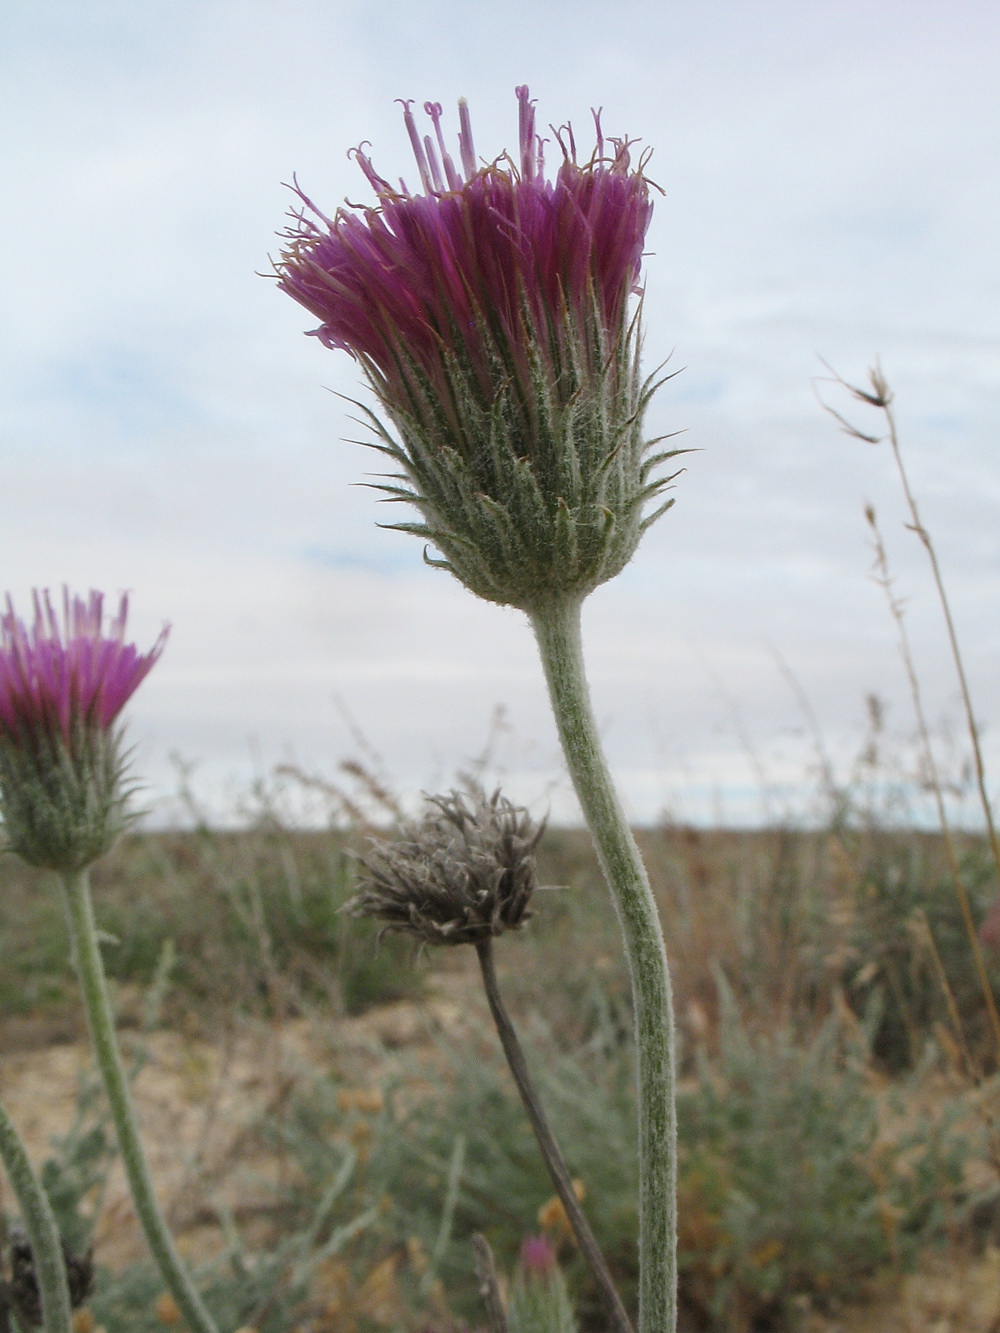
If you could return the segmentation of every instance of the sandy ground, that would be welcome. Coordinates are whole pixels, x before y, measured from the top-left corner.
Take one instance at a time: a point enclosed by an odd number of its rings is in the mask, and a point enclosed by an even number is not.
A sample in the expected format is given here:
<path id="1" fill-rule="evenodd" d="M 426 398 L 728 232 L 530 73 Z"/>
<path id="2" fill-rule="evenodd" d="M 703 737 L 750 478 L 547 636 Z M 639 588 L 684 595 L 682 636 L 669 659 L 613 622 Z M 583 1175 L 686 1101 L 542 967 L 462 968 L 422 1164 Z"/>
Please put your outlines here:
<path id="1" fill-rule="evenodd" d="M 214 1209 L 224 1204 L 244 1227 L 267 1215 L 288 1164 L 263 1147 L 254 1129 L 302 1081 L 334 1066 L 353 1088 L 375 1087 L 391 1061 L 403 1053 L 409 1061 L 424 1046 L 430 1051 L 433 1029 L 455 1031 L 486 1020 L 480 996 L 459 973 L 442 977 L 425 1004 L 398 1003 L 326 1027 L 299 1018 L 272 1028 L 245 1024 L 216 1045 L 167 1029 L 142 1038 L 148 1057 L 134 1088 L 152 1168 L 182 1251 L 202 1257 L 222 1243 Z M 825 1319 L 803 1310 L 802 1333 L 1000 1333 L 1000 1250 L 992 1247 L 980 1256 L 929 1261 L 922 1271 L 898 1281 L 864 1306 Z M 25 1138 L 31 1158 L 38 1164 L 49 1154 L 51 1141 L 68 1132 L 80 1079 L 89 1066 L 89 1049 L 81 1042 L 65 1043 L 0 1054 L 0 1097 Z M 124 1266 L 145 1253 L 119 1165 L 112 1173 L 96 1237 L 98 1260 L 114 1268 Z"/>
<path id="2" fill-rule="evenodd" d="M 213 1044 L 172 1030 L 155 1031 L 140 1038 L 146 1061 L 132 1087 L 151 1169 L 181 1247 L 203 1251 L 220 1234 L 211 1221 L 223 1205 L 239 1220 L 269 1209 L 286 1162 L 263 1147 L 255 1128 L 302 1082 L 334 1068 L 352 1089 L 376 1088 L 391 1066 L 395 1054 L 430 1046 L 433 1031 L 461 1029 L 470 1011 L 461 998 L 434 994 L 425 1004 L 397 1003 L 324 1027 L 304 1017 L 270 1027 L 245 1022 Z M 87 1043 L 74 1042 L 0 1055 L 0 1097 L 23 1137 L 32 1160 L 38 1165 L 51 1151 L 52 1141 L 66 1134 L 72 1122 L 81 1079 L 92 1065 Z M 95 1241 L 100 1261 L 114 1269 L 126 1265 L 144 1252 L 120 1163 L 116 1163 L 109 1180 Z M 127 1029 L 119 1033 L 126 1058 L 136 1039 Z M 131 996 L 119 1007 L 129 1012 Z"/>

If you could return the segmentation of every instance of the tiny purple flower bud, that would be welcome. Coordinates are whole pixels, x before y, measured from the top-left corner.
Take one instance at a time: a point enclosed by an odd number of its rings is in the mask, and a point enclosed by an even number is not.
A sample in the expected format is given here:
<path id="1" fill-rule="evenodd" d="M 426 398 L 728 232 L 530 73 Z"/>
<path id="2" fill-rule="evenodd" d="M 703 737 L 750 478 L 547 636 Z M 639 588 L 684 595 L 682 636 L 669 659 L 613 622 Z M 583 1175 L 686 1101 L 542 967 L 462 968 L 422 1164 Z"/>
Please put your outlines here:
<path id="1" fill-rule="evenodd" d="M 442 563 L 479 596 L 529 610 L 554 597 L 581 598 L 628 563 L 645 529 L 670 502 L 646 512 L 672 479 L 653 473 L 675 450 L 651 454 L 654 444 L 642 435 L 642 416 L 657 384 L 640 378 L 638 310 L 632 310 L 652 207 L 643 159 L 633 169 L 627 140 L 604 140 L 596 113 L 597 147 L 581 164 L 570 127 L 553 132 L 563 158 L 553 180 L 546 179 L 533 102 L 526 86 L 519 86 L 518 160 L 505 155 L 477 167 L 468 107 L 459 102 L 458 166 L 446 147 L 440 103 L 424 103 L 434 133 L 421 136 L 411 101 L 403 101 L 403 118 L 424 193 L 393 189 L 359 148 L 353 152 L 379 199 L 375 207 L 342 207 L 330 221 L 296 185 L 303 209 L 295 212 L 278 268 L 279 286 L 321 320 L 315 335 L 328 347 L 346 350 L 359 361 L 399 438 L 369 412 L 376 447 L 398 468 L 380 488 L 388 500 L 415 504 L 423 521 L 392 525 L 431 540 L 444 555 Z"/>
<path id="2" fill-rule="evenodd" d="M 555 1250 L 546 1237 L 529 1237 L 523 1243 L 511 1286 L 508 1310 L 508 1320 L 512 1333 L 542 1333 L 569 1333 L 577 1327 L 563 1275 L 558 1265 Z"/>
<path id="3" fill-rule="evenodd" d="M 61 624 L 47 591 L 33 593 L 34 619 L 30 628 L 17 617 L 9 595 L 0 622 L 0 805 L 9 847 L 32 864 L 66 872 L 81 869 L 108 850 L 127 823 L 120 730 L 113 726 L 125 704 L 159 658 L 168 632 L 165 628 L 147 655 L 124 640 L 129 598 L 123 594 L 116 614 L 105 629 L 102 593 L 92 591 L 87 601 L 64 590 Z"/>
<path id="4" fill-rule="evenodd" d="M 520 1266 L 525 1275 L 547 1278 L 555 1271 L 557 1263 L 556 1253 L 549 1239 L 544 1236 L 533 1236 L 526 1238 L 522 1244 L 520 1254 Z"/>

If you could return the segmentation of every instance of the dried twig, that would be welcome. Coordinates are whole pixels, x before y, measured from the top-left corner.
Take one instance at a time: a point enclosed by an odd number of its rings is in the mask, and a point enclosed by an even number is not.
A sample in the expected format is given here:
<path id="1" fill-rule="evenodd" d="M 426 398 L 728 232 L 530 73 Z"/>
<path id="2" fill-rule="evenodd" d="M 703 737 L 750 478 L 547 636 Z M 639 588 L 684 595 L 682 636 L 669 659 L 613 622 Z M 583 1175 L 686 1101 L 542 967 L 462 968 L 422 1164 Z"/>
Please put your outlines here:
<path id="1" fill-rule="evenodd" d="M 923 523 L 902 457 L 896 421 L 892 408 L 893 394 L 878 362 L 869 371 L 869 389 L 848 383 L 824 361 L 835 383 L 846 389 L 857 400 L 882 412 L 889 431 L 885 438 L 863 433 L 820 399 L 821 404 L 849 435 L 873 443 L 888 438 L 911 520 L 906 526 L 917 536 L 926 551 L 946 628 L 946 632 L 958 680 L 973 755 L 977 788 L 984 816 L 992 856 L 1000 881 L 1000 840 L 986 786 L 985 765 L 962 654 L 940 566 L 931 536 Z M 869 505 L 865 513 L 875 539 L 877 579 L 886 593 L 897 630 L 918 723 L 922 752 L 934 796 L 951 878 L 956 894 L 998 1051 L 1000 1047 L 1000 1014 L 987 971 L 944 805 L 943 792 L 924 713 L 918 681 L 904 625 L 901 603 L 892 594 L 887 559 L 873 508 Z"/>
<path id="2" fill-rule="evenodd" d="M 475 1233 L 472 1238 L 472 1244 L 474 1249 L 476 1274 L 479 1281 L 479 1291 L 484 1303 L 489 1333 L 508 1333 L 508 1325 L 497 1278 L 494 1257 L 487 1241 L 481 1233 Z"/>
<path id="3" fill-rule="evenodd" d="M 549 1125 L 529 1072 L 520 1042 L 500 992 L 493 960 L 492 940 L 487 938 L 476 945 L 487 997 L 508 1064 L 513 1075 L 541 1152 L 582 1254 L 600 1292 L 601 1298 L 615 1333 L 632 1333 L 632 1326 L 599 1246 L 577 1198 L 568 1169 Z"/>

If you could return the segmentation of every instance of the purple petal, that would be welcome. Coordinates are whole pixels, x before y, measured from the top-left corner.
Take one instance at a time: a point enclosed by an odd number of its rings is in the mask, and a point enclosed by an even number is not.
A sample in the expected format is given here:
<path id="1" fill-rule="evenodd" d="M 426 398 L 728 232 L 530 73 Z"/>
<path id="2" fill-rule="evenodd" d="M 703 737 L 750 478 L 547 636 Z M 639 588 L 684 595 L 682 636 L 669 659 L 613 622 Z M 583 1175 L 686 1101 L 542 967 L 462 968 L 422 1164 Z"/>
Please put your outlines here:
<path id="1" fill-rule="evenodd" d="M 15 745 L 59 734 L 68 745 L 77 726 L 108 728 L 161 655 L 169 629 L 165 627 L 150 652 L 142 654 L 124 639 L 128 610 L 128 595 L 122 595 L 117 612 L 104 628 L 103 594 L 93 590 L 86 601 L 64 589 L 61 621 L 55 610 L 48 589 L 33 592 L 34 617 L 31 630 L 17 617 L 9 594 L 6 599 L 6 612 L 0 618 L 0 732 Z"/>

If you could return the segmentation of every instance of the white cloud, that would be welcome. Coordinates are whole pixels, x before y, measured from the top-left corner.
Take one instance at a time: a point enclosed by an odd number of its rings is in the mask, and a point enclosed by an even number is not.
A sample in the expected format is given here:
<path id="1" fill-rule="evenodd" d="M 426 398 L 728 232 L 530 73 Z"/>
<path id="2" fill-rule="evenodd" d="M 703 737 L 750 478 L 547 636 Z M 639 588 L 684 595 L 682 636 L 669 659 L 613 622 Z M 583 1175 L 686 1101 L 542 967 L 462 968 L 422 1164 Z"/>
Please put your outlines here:
<path id="1" fill-rule="evenodd" d="M 750 812 L 759 798 L 728 697 L 785 783 L 807 760 L 800 718 L 769 644 L 793 666 L 834 746 L 846 754 L 860 737 L 865 690 L 892 694 L 901 731 L 907 710 L 890 627 L 869 570 L 861 504 L 873 500 L 883 520 L 935 712 L 953 710 L 954 686 L 919 548 L 902 530 L 903 513 L 887 452 L 839 436 L 812 397 L 818 351 L 853 378 L 879 353 L 894 383 L 912 473 L 945 562 L 982 717 L 998 717 L 998 298 L 995 77 L 1000 19 L 992 6 L 872 3 L 801 6 L 782 1 L 619 5 L 611 24 L 605 6 L 507 5 L 222 2 L 136 6 L 105 0 L 11 0 L 1 20 L 0 115 L 15 129 L 0 146 L 3 323 L 0 340 L 4 582 L 21 597 L 36 583 L 132 587 L 140 634 L 173 620 L 171 649 L 133 706 L 143 760 L 164 787 L 169 749 L 204 759 L 205 782 L 217 793 L 252 771 L 251 737 L 266 762 L 293 748 L 309 765 L 332 764 L 353 742 L 333 697 L 339 694 L 405 787 L 443 780 L 481 744 L 494 703 L 511 707 L 511 779 L 537 795 L 558 768 L 555 740 L 527 627 L 422 567 L 414 541 L 376 529 L 374 493 L 353 486 L 376 461 L 339 438 L 357 432 L 336 392 L 357 393 L 353 363 L 301 336 L 310 319 L 262 278 L 293 170 L 322 205 L 366 195 L 346 149 L 366 138 L 387 175 L 410 171 L 395 97 L 471 98 L 479 152 L 498 152 L 514 131 L 513 84 L 530 82 L 543 120 L 586 122 L 590 104 L 604 104 L 605 123 L 656 145 L 652 174 L 665 187 L 649 242 L 646 357 L 688 367 L 652 407 L 654 431 L 685 426 L 693 453 L 670 512 L 622 579 L 595 595 L 586 622 L 596 700 L 633 811 L 648 818 L 664 803 Z"/>

